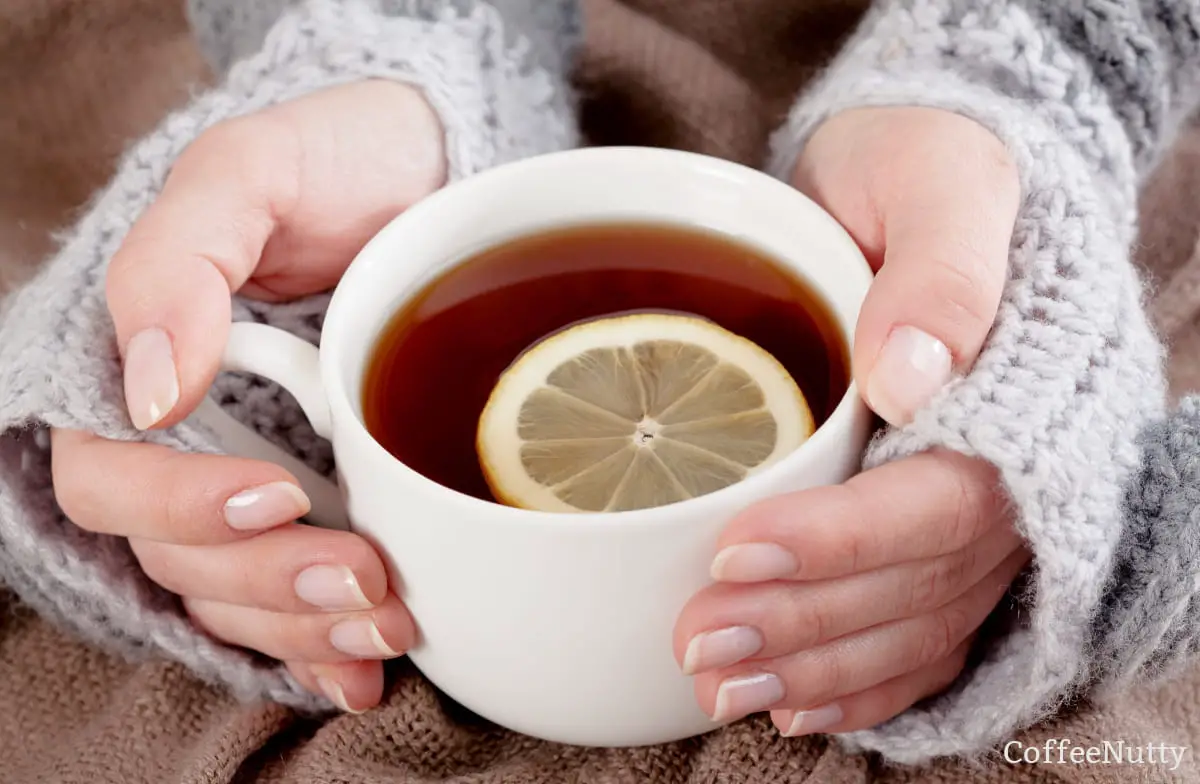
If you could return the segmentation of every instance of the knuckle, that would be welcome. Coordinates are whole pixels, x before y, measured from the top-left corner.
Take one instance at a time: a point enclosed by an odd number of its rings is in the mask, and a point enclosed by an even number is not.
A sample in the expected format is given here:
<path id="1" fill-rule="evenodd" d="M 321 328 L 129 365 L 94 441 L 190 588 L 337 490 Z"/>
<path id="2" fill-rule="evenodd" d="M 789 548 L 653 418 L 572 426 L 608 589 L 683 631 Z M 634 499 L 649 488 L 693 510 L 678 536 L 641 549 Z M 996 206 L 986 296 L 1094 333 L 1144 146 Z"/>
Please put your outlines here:
<path id="1" fill-rule="evenodd" d="M 805 704 L 821 704 L 830 702 L 846 692 L 848 673 L 841 657 L 833 650 L 814 651 L 809 669 L 810 677 L 805 678 L 804 700 Z"/>
<path id="2" fill-rule="evenodd" d="M 295 125 L 279 114 L 268 110 L 223 121 L 208 129 L 183 151 L 172 170 L 169 180 L 206 176 L 210 178 L 214 165 L 219 165 L 223 176 L 233 178 L 232 186 L 245 195 L 247 204 L 261 205 L 261 209 L 277 215 L 284 215 L 291 211 L 301 189 L 303 154 L 302 141 Z M 259 216 L 247 216 L 248 221 Z"/>
<path id="3" fill-rule="evenodd" d="M 995 315 L 986 287 L 986 282 L 990 276 L 988 272 L 989 259 L 968 239 L 953 239 L 950 247 L 928 260 L 931 267 L 930 280 L 936 281 L 934 287 L 937 295 L 927 299 L 937 310 L 942 321 L 952 328 L 988 326 L 994 321 Z M 954 329 L 944 329 L 947 334 L 955 334 Z"/>
<path id="4" fill-rule="evenodd" d="M 978 557 L 978 553 L 974 547 L 969 547 L 949 557 L 939 559 L 943 564 L 939 571 L 941 576 L 941 591 L 938 598 L 944 600 L 958 596 L 966 587 Z"/>
<path id="5" fill-rule="evenodd" d="M 275 112 L 266 111 L 225 121 L 212 129 L 221 131 L 212 138 L 206 140 L 213 150 L 211 154 L 228 156 L 243 184 L 253 193 L 277 196 L 283 193 L 292 194 L 296 189 L 280 187 L 289 184 L 298 186 L 302 144 L 295 124 Z"/>
<path id="6" fill-rule="evenodd" d="M 969 621 L 965 612 L 959 608 L 947 607 L 929 615 L 922 631 L 920 642 L 916 649 L 916 659 L 912 664 L 913 670 L 939 661 L 947 656 L 957 647 L 958 643 L 968 632 Z"/>
<path id="7" fill-rule="evenodd" d="M 797 648 L 802 649 L 810 648 L 832 639 L 833 633 L 837 626 L 836 616 L 832 608 L 823 602 L 817 601 L 809 604 L 803 616 L 805 622 L 798 633 Z"/>
<path id="8" fill-rule="evenodd" d="M 837 520 L 840 524 L 823 526 L 832 562 L 840 565 L 839 573 L 857 573 L 871 567 L 874 558 L 873 553 L 878 552 L 880 540 L 883 534 L 878 526 L 872 525 L 865 519 L 863 510 L 853 486 L 847 484 L 829 488 L 831 501 L 828 520 Z"/>
<path id="9" fill-rule="evenodd" d="M 786 607 L 783 617 L 779 619 L 779 627 L 787 630 L 788 648 L 793 651 L 801 651 L 810 649 L 832 638 L 832 634 L 837 625 L 836 611 L 829 602 L 823 601 L 817 596 L 815 602 L 810 594 L 806 598 L 794 590 L 785 590 L 785 595 L 780 597 L 776 606 Z"/>
<path id="10" fill-rule="evenodd" d="M 921 568 L 912 583 L 910 596 L 906 608 L 911 613 L 930 610 L 941 606 L 961 593 L 978 557 L 972 547 L 952 554 L 936 558 Z"/>
<path id="11" fill-rule="evenodd" d="M 861 571 L 867 560 L 866 551 L 867 547 L 863 537 L 855 535 L 842 538 L 838 551 L 838 560 L 846 565 L 846 573 L 857 573 Z"/>
<path id="12" fill-rule="evenodd" d="M 974 540 L 985 530 L 987 521 L 984 512 L 984 505 L 979 483 L 974 474 L 961 464 L 961 460 L 955 459 L 944 464 L 948 473 L 949 493 L 953 499 L 950 505 L 954 510 L 943 529 L 943 540 L 940 544 L 943 552 L 957 549 Z"/>
<path id="13" fill-rule="evenodd" d="M 941 564 L 942 559 L 936 559 L 931 563 L 923 566 L 910 583 L 908 596 L 903 605 L 904 610 L 910 615 L 936 606 L 943 584 L 943 568 Z"/>

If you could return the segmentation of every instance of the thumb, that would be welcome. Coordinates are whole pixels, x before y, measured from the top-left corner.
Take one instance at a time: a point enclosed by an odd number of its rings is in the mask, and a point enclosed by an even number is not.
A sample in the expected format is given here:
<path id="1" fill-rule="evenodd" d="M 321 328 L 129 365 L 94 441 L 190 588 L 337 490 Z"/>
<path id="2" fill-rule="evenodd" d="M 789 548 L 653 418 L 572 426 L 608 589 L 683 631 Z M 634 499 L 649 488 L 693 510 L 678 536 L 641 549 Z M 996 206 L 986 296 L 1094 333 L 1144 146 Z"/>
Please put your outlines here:
<path id="1" fill-rule="evenodd" d="M 893 426 L 904 425 L 957 373 L 965 373 L 975 361 L 995 319 L 1005 280 L 1012 230 L 1018 206 L 1019 185 L 1015 173 L 1005 172 L 1010 181 L 982 172 L 927 172 L 920 189 L 910 187 L 896 197 L 876 204 L 883 228 L 883 262 L 863 304 L 857 327 L 853 357 L 854 377 L 870 408 Z"/>
<path id="2" fill-rule="evenodd" d="M 362 244 L 392 217 L 441 183 L 442 167 L 441 132 L 434 112 L 415 88 L 392 82 L 366 81 L 319 92 L 211 127 L 186 149 L 176 161 L 160 195 L 134 225 L 108 266 L 105 294 L 123 356 L 126 405 L 136 428 L 167 427 L 185 418 L 204 397 L 218 370 L 229 333 L 232 291 L 276 301 L 331 288 Z"/>
<path id="3" fill-rule="evenodd" d="M 237 291 L 253 274 L 263 250 L 276 228 L 280 203 L 290 198 L 288 180 L 272 173 L 293 170 L 296 152 L 278 139 L 271 143 L 257 133 L 255 119 L 246 118 L 215 126 L 190 145 L 176 161 L 161 194 L 138 219 L 107 267 L 106 297 L 123 356 L 126 404 L 134 425 L 140 429 L 181 421 L 201 400 L 217 372 L 227 338 L 231 316 L 231 292 Z"/>

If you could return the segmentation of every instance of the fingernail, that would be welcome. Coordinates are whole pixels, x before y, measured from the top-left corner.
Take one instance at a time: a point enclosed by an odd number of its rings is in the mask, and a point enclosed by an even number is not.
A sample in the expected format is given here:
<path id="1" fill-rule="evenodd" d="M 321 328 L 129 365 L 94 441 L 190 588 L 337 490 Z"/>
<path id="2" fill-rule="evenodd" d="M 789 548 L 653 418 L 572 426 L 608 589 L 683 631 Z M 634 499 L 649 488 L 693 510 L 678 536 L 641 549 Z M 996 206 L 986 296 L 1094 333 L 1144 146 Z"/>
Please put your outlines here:
<path id="1" fill-rule="evenodd" d="M 866 393 L 869 404 L 876 413 L 892 425 L 899 426 L 905 424 L 950 380 L 952 371 L 952 356 L 945 344 L 922 330 L 909 326 L 902 326 L 893 330 L 884 345 L 869 376 Z"/>
<path id="2" fill-rule="evenodd" d="M 394 658 L 401 655 L 401 652 L 394 650 L 386 643 L 373 620 L 366 618 L 355 618 L 341 621 L 331 627 L 329 634 L 330 642 L 334 648 L 348 655 L 365 659 Z"/>
<path id="3" fill-rule="evenodd" d="M 761 582 L 793 576 L 799 567 L 794 556 L 781 546 L 769 543 L 750 543 L 729 546 L 718 552 L 713 561 L 710 570 L 713 580 L 729 582 Z"/>
<path id="4" fill-rule="evenodd" d="M 314 565 L 305 569 L 297 575 L 294 584 L 295 593 L 304 601 L 326 611 L 342 611 L 367 609 L 373 606 L 363 593 L 353 572 L 348 567 L 333 565 Z"/>
<path id="5" fill-rule="evenodd" d="M 754 673 L 728 678 L 720 684 L 717 691 L 713 719 L 719 722 L 732 721 L 753 713 L 765 710 L 783 699 L 785 692 L 782 682 L 776 675 L 769 673 Z"/>
<path id="6" fill-rule="evenodd" d="M 224 515 L 227 525 L 237 530 L 260 530 L 295 520 L 308 512 L 312 508 L 309 499 L 299 487 L 289 482 L 276 482 L 248 489 L 229 498 L 224 505 Z"/>
<path id="7" fill-rule="evenodd" d="M 354 709 L 350 707 L 345 697 L 344 692 L 340 684 L 333 680 L 318 675 L 316 679 L 319 687 L 329 700 L 335 704 L 338 708 L 344 712 L 354 714 L 362 714 L 364 711 Z"/>
<path id="8" fill-rule="evenodd" d="M 177 403 L 180 395 L 180 390 L 170 337 L 161 328 L 148 328 L 134 335 L 126 346 L 124 374 L 124 385 L 127 407 L 134 426 L 140 430 L 148 429 L 166 417 Z"/>
<path id="9" fill-rule="evenodd" d="M 820 732 L 836 725 L 842 721 L 844 717 L 842 709 L 836 704 L 829 704 L 811 710 L 794 712 L 790 721 L 776 722 L 776 726 L 784 737 L 796 737 Z"/>
<path id="10" fill-rule="evenodd" d="M 747 658 L 760 651 L 765 643 L 763 636 L 757 629 L 745 626 L 736 626 L 699 634 L 692 638 L 686 650 L 682 669 L 685 675 L 693 675 L 697 673 L 734 664 Z"/>

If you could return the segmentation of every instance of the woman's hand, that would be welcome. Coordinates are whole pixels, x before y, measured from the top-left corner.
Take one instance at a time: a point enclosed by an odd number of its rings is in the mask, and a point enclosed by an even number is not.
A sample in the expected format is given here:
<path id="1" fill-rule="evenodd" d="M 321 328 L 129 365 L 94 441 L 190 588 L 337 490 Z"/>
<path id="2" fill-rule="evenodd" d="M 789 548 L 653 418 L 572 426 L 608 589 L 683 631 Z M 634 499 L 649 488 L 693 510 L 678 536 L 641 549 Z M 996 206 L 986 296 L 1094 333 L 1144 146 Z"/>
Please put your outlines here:
<path id="1" fill-rule="evenodd" d="M 332 288 L 360 247 L 393 216 L 441 186 L 445 173 L 442 129 L 432 110 L 418 90 L 395 82 L 369 81 L 333 88 L 217 125 L 200 136 L 179 158 L 160 196 L 131 230 L 108 269 L 107 298 L 124 359 L 125 396 L 131 418 L 138 428 L 168 427 L 183 420 L 203 398 L 216 375 L 230 325 L 232 292 L 274 302 Z M 388 588 L 384 564 L 368 542 L 350 533 L 294 524 L 310 507 L 295 478 L 278 466 L 233 457 L 181 454 L 157 445 L 110 442 L 78 431 L 52 433 L 53 478 L 58 502 L 73 522 L 90 531 L 126 537 L 149 578 L 179 595 L 196 623 L 221 640 L 284 660 L 300 682 L 349 711 L 376 705 L 382 695 L 382 659 L 401 655 L 416 635 L 408 612 Z"/>
<path id="2" fill-rule="evenodd" d="M 675 631 L 675 653 L 685 672 L 694 675 L 699 705 L 718 720 L 728 720 L 770 708 L 777 727 L 787 735 L 847 731 L 872 726 L 902 712 L 918 700 L 942 690 L 960 674 L 973 635 L 1029 559 L 1009 522 L 994 470 L 982 463 L 946 451 L 915 456 L 865 472 L 843 484 L 779 497 L 747 509 L 723 534 L 711 571 L 717 583 L 697 594 L 682 612 Z"/>
<path id="3" fill-rule="evenodd" d="M 721 721 L 768 709 L 784 735 L 850 731 L 876 725 L 948 686 L 961 673 L 972 637 L 1031 557 L 1013 527 L 996 472 L 983 462 L 938 450 L 874 468 L 836 487 L 818 488 L 768 500 L 745 511 L 723 533 L 711 568 L 716 584 L 696 595 L 682 612 L 675 631 L 675 653 L 684 671 L 693 674 L 700 706 Z M 986 338 L 999 304 L 1020 191 L 1016 169 L 1002 144 L 985 129 L 962 116 L 918 107 L 853 110 L 830 119 L 814 134 L 795 170 L 794 183 L 836 217 L 852 234 L 877 272 L 858 322 L 853 355 L 854 377 L 868 404 L 891 425 L 902 425 L 957 373 L 968 371 Z"/>

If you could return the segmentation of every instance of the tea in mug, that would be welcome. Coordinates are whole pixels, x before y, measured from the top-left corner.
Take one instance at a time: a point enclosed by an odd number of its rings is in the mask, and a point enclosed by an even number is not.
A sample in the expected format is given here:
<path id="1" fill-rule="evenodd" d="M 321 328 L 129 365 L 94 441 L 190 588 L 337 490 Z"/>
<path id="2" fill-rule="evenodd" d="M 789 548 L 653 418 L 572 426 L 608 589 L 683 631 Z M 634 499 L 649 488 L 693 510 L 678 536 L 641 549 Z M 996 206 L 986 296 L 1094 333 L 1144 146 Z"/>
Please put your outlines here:
<path id="1" fill-rule="evenodd" d="M 365 427 L 382 446 L 404 464 L 443 486 L 481 499 L 497 501 L 476 449 L 481 416 L 500 380 L 517 359 L 566 328 L 625 314 L 663 314 L 693 316 L 719 327 L 726 341 L 744 338 L 769 355 L 801 392 L 813 425 L 819 427 L 838 405 L 850 382 L 848 349 L 827 306 L 809 285 L 751 245 L 722 234 L 694 228 L 642 223 L 578 225 L 521 237 L 486 248 L 462 260 L 405 303 L 383 329 L 369 359 L 362 387 Z M 568 500 L 581 510 L 632 508 L 631 503 L 649 504 L 644 492 L 626 488 L 626 507 L 577 494 Z"/>

